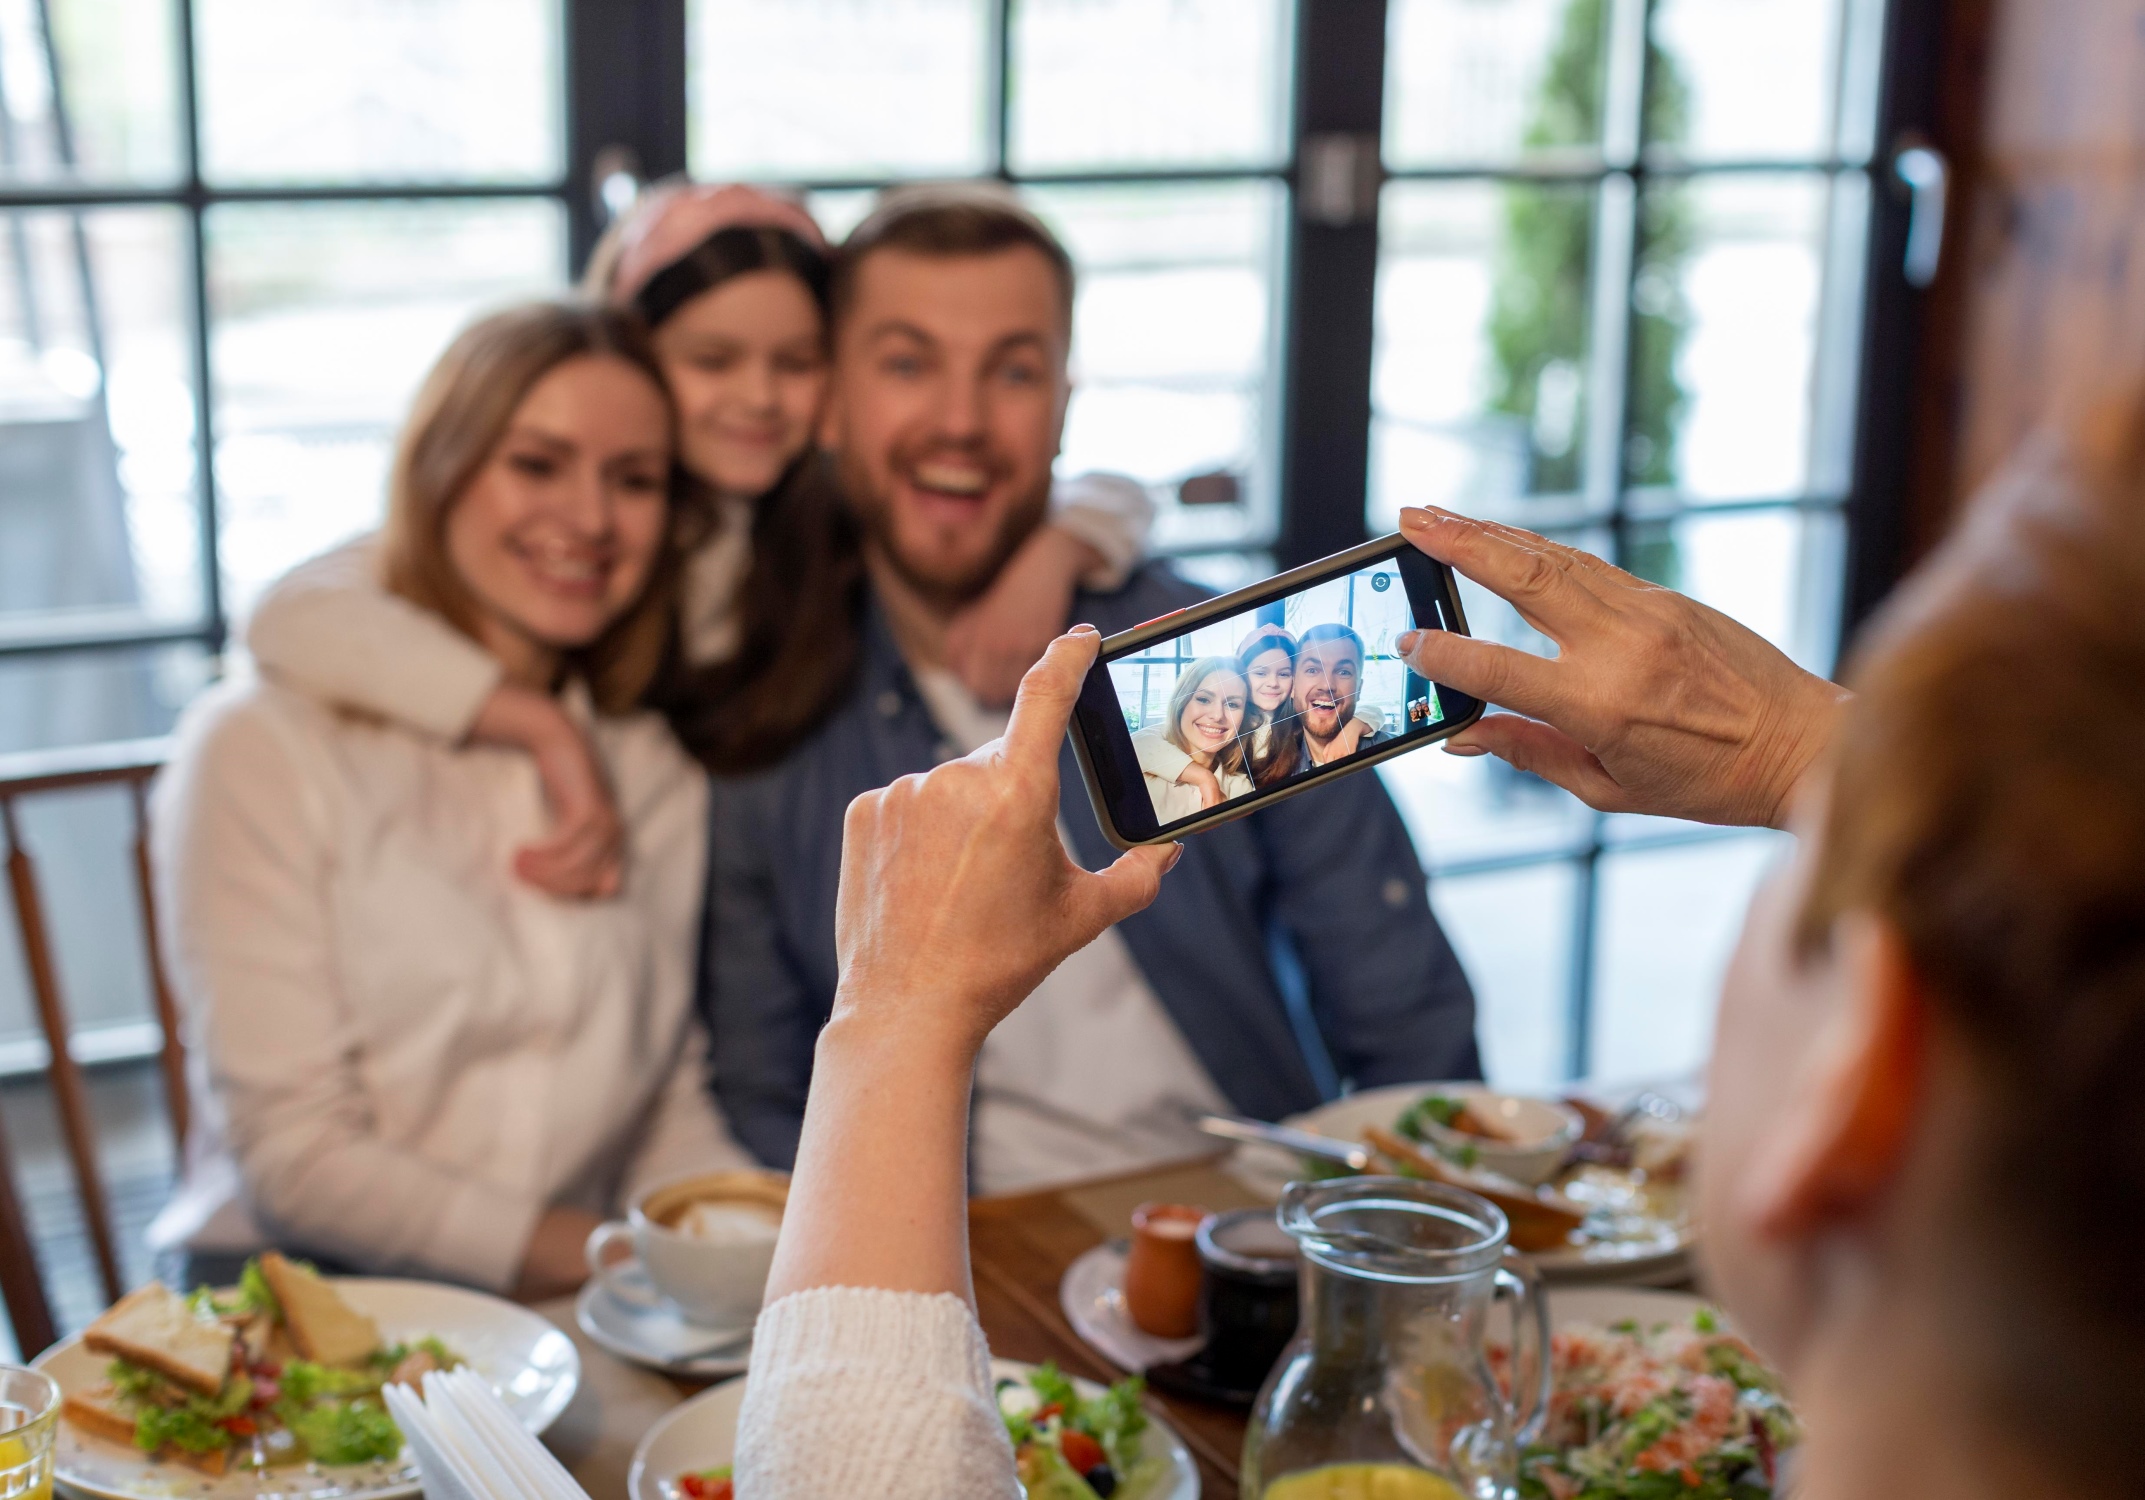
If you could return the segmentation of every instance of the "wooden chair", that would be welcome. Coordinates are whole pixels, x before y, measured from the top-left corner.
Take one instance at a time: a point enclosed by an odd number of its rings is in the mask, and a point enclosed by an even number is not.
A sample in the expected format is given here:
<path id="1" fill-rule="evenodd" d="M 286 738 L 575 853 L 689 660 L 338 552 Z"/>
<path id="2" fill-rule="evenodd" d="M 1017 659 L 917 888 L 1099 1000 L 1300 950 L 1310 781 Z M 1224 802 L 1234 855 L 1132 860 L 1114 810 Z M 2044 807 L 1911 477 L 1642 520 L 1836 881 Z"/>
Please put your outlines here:
<path id="1" fill-rule="evenodd" d="M 176 1141 L 184 1142 L 188 1115 L 183 1051 L 175 1005 L 160 953 L 147 844 L 146 788 L 167 757 L 168 741 L 157 739 L 0 756 L 0 836 L 4 836 L 8 885 L 39 1020 L 50 1053 L 49 1080 L 104 1291 L 113 1300 L 124 1291 L 83 1077 L 71 1047 L 72 1035 L 33 862 L 21 834 L 16 804 L 37 795 L 101 786 L 126 786 L 133 809 L 133 868 L 156 1018 L 161 1032 L 160 1056 L 168 1112 Z M 4 1297 L 18 1347 L 26 1357 L 48 1347 L 58 1335 L 32 1246 L 4 1136 L 0 1133 L 0 1297 Z"/>

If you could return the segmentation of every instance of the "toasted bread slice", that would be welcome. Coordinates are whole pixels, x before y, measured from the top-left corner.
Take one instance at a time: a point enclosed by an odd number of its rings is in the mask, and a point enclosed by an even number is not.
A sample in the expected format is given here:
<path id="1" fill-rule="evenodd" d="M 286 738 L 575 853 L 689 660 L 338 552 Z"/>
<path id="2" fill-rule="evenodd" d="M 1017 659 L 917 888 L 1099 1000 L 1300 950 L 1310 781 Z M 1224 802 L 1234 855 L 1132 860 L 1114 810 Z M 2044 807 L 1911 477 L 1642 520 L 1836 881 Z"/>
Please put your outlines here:
<path id="1" fill-rule="evenodd" d="M 124 1407 L 114 1387 L 109 1384 L 100 1385 L 67 1395 L 62 1406 L 62 1418 L 93 1436 L 132 1447 L 137 1422 Z M 211 1475 L 221 1475 L 228 1465 L 228 1449 L 205 1454 L 193 1453 L 167 1446 L 156 1456 L 161 1459 L 175 1459 Z"/>
<path id="2" fill-rule="evenodd" d="M 221 1388 L 230 1371 L 234 1333 L 228 1326 L 196 1316 L 185 1300 L 154 1280 L 123 1297 L 85 1330 L 82 1343 L 93 1352 L 121 1357 L 153 1370 L 185 1388 L 213 1397 Z"/>
<path id="3" fill-rule="evenodd" d="M 381 1337 L 375 1320 L 356 1311 L 310 1268 L 293 1263 L 277 1252 L 267 1252 L 257 1261 L 282 1310 L 284 1325 L 301 1357 L 326 1366 L 347 1366 L 359 1363 L 381 1347 Z"/>

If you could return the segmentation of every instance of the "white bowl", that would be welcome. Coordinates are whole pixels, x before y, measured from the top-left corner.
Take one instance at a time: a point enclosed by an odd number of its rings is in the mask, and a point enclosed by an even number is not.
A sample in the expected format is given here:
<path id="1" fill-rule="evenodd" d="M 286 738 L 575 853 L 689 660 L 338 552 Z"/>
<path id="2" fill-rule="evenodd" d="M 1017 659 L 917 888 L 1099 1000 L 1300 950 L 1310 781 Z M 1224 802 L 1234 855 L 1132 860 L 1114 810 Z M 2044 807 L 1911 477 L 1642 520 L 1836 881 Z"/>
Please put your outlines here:
<path id="1" fill-rule="evenodd" d="M 1556 1100 L 1503 1093 L 1476 1084 L 1424 1091 L 1466 1101 L 1473 1113 L 1493 1119 L 1514 1134 L 1513 1142 L 1499 1142 L 1424 1120 L 1425 1133 L 1448 1152 L 1472 1148 L 1478 1166 L 1528 1186 L 1539 1186 L 1555 1174 L 1584 1132 L 1584 1121 L 1576 1111 Z"/>

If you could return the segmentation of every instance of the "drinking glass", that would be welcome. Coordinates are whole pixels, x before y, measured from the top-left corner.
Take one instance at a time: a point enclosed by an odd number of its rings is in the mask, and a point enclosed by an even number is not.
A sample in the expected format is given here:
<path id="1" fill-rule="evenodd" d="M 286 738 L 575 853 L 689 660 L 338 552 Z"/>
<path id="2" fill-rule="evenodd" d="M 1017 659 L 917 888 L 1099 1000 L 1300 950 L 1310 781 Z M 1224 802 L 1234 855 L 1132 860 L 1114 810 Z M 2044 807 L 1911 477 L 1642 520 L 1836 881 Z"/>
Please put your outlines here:
<path id="1" fill-rule="evenodd" d="M 1261 1391 L 1246 1435 L 1241 1492 L 1254 1500 L 1285 1500 L 1367 1492 L 1419 1500 L 1506 1500 L 1516 1494 L 1519 1451 L 1538 1434 L 1548 1407 L 1548 1310 L 1535 1272 L 1504 1254 L 1509 1225 L 1499 1209 L 1475 1195 L 1438 1184 L 1394 1176 L 1291 1183 L 1280 1202 L 1279 1221 L 1302 1249 L 1301 1319 L 1297 1335 Z M 1513 1394 L 1508 1397 L 1490 1367 L 1484 1340 L 1491 1305 L 1500 1295 L 1514 1298 Z"/>
<path id="2" fill-rule="evenodd" d="M 48 1500 L 52 1493 L 53 1447 L 61 1396 L 58 1385 L 42 1372 L 0 1364 L 0 1500 Z"/>

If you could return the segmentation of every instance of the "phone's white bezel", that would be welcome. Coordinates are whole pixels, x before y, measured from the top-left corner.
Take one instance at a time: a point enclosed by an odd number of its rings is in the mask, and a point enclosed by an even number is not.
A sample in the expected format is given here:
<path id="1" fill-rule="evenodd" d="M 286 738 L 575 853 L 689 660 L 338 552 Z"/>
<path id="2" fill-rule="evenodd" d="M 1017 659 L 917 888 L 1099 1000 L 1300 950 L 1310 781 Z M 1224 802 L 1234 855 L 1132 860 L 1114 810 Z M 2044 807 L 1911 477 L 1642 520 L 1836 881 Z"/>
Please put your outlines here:
<path id="1" fill-rule="evenodd" d="M 1413 546 L 1396 532 L 1266 579 L 1258 583 L 1160 616 L 1105 639 L 1096 663 L 1099 670 L 1114 656 L 1161 639 L 1173 638 L 1209 620 L 1240 612 L 1255 602 L 1297 592 L 1329 578 L 1353 572 Z M 1216 808 L 1146 839 L 1128 840 L 1117 827 L 1076 719 L 1066 729 L 1100 827 L 1107 840 L 1119 850 L 1174 843 L 1188 836 L 1259 811 L 1361 769 L 1449 738 L 1480 718 L 1487 706 L 1478 701 L 1473 712 L 1438 726 L 1432 733 L 1379 749 L 1336 767 L 1330 775 L 1313 775 L 1285 787 Z M 1458 588 L 1450 584 L 1451 572 L 1440 563 L 1456 633 L 1470 634 Z"/>

